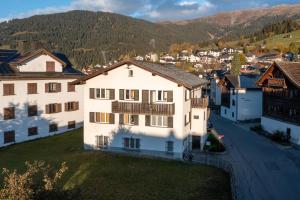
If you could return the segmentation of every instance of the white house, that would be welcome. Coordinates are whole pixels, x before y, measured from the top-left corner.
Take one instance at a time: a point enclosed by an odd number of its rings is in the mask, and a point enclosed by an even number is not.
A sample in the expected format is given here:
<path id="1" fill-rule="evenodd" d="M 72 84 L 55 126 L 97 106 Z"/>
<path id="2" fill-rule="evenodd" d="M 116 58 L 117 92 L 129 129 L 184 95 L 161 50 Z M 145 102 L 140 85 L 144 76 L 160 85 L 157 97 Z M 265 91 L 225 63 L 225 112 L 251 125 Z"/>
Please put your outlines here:
<path id="1" fill-rule="evenodd" d="M 6 146 L 12 144 L 34 139 L 60 133 L 77 128 L 82 126 L 83 118 L 83 91 L 81 86 L 76 87 L 70 83 L 83 75 L 77 71 L 53 54 L 45 49 L 39 49 L 28 52 L 24 54 L 20 54 L 16 51 L 0 50 L 0 93 L 1 97 L 0 110 L 0 147 Z"/>
<path id="2" fill-rule="evenodd" d="M 211 82 L 210 87 L 210 100 L 216 105 L 221 105 L 221 96 L 222 86 L 221 81 L 222 83 L 222 78 L 216 76 L 212 78 L 210 84 Z"/>
<path id="3" fill-rule="evenodd" d="M 200 57 L 196 56 L 192 54 L 192 56 L 191 54 L 188 58 L 188 61 L 192 63 L 195 63 L 200 61 Z"/>
<path id="4" fill-rule="evenodd" d="M 186 150 L 196 149 L 200 150 L 202 148 L 206 138 L 207 114 L 208 98 L 203 96 L 201 92 L 202 87 L 207 82 L 194 75 L 184 71 L 171 64 L 163 64 L 133 61 L 124 61 L 108 68 L 76 81 L 75 84 L 84 84 L 84 145 L 86 149 L 104 150 L 111 151 L 134 151 L 144 154 L 163 156 L 181 159 Z"/>
<path id="5" fill-rule="evenodd" d="M 209 55 L 213 56 L 213 57 L 217 58 L 221 55 L 221 51 L 219 50 L 210 50 L 208 54 Z"/>
<path id="6" fill-rule="evenodd" d="M 274 62 L 262 76 L 258 82 L 257 81 L 258 85 L 262 87 L 263 91 L 263 113 L 261 119 L 261 124 L 263 128 L 268 132 L 272 134 L 277 131 L 279 131 L 291 137 L 291 142 L 300 145 L 300 62 Z"/>
<path id="7" fill-rule="evenodd" d="M 261 118 L 262 112 L 262 93 L 261 88 L 256 85 L 256 81 L 258 80 L 259 76 L 251 74 L 247 75 L 241 75 L 237 76 L 233 75 L 226 75 L 222 83 L 221 110 L 221 116 L 228 119 L 235 121 L 241 121 L 257 119 Z"/>

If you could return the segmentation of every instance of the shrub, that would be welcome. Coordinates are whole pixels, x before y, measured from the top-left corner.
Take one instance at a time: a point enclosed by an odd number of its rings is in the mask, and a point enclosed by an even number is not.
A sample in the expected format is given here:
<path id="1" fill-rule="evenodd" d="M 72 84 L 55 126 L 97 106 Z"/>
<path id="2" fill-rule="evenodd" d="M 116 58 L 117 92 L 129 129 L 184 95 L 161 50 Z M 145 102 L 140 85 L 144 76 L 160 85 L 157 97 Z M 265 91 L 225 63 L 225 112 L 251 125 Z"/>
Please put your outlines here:
<path id="1" fill-rule="evenodd" d="M 283 143 L 289 143 L 290 141 L 290 137 L 292 137 L 288 134 L 286 134 L 282 131 L 277 131 L 279 130 L 275 131 L 271 136 L 271 139 L 276 142 Z"/>
<path id="2" fill-rule="evenodd" d="M 212 144 L 210 145 L 205 145 L 204 150 L 207 150 L 211 152 L 223 152 L 225 151 L 225 147 L 223 143 L 217 138 L 216 138 L 214 134 L 208 134 L 207 141 L 208 141 Z"/>
<path id="3" fill-rule="evenodd" d="M 263 130 L 261 125 L 258 125 L 250 128 L 251 131 L 260 132 Z"/>

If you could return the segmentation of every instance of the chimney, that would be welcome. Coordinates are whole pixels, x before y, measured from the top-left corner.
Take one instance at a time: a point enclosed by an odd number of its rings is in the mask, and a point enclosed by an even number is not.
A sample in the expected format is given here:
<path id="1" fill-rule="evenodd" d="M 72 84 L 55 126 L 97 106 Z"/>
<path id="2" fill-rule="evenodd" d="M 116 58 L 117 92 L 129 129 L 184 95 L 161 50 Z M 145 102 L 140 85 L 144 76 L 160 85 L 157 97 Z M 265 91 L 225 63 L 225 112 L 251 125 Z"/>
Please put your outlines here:
<path id="1" fill-rule="evenodd" d="M 17 41 L 17 48 L 18 52 L 22 55 L 30 51 L 31 51 L 31 43 L 29 41 L 21 40 L 19 41 Z"/>

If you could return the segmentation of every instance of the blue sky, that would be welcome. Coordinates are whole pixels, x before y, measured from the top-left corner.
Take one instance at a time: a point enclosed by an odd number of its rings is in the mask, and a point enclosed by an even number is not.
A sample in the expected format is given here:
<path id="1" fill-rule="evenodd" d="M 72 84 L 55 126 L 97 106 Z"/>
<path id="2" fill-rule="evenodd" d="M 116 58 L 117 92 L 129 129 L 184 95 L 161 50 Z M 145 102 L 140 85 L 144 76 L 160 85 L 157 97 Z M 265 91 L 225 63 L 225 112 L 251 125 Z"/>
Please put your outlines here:
<path id="1" fill-rule="evenodd" d="M 112 12 L 149 20 L 154 21 L 173 20 L 190 19 L 214 14 L 219 12 L 230 11 L 240 9 L 257 8 L 273 6 L 284 4 L 291 4 L 300 3 L 300 0 L 1 0 L 0 15 L 0 21 L 7 20 L 14 18 L 23 18 L 38 14 L 45 14 L 75 10 L 87 10 Z"/>

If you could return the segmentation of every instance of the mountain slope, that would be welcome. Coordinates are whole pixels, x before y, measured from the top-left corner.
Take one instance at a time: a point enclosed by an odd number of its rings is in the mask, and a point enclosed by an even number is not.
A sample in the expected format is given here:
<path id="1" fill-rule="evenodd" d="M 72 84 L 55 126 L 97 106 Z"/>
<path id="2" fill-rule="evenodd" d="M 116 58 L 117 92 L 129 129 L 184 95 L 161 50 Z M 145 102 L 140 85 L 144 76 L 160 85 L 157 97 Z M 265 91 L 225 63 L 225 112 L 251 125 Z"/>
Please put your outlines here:
<path id="1" fill-rule="evenodd" d="M 257 10 L 247 10 L 228 13 L 224 13 L 209 17 L 186 21 L 162 23 L 154 23 L 138 19 L 111 13 L 83 11 L 74 11 L 63 13 L 34 16 L 29 18 L 0 23 L 0 46 L 8 46 L 15 48 L 16 40 L 32 40 L 41 42 L 46 48 L 65 53 L 76 65 L 81 66 L 99 63 L 103 63 L 116 58 L 123 54 L 132 53 L 142 54 L 152 51 L 167 51 L 171 43 L 180 43 L 184 42 L 199 43 L 213 40 L 223 37 L 226 39 L 235 39 L 243 35 L 254 33 L 261 29 L 264 25 L 288 18 L 300 19 L 300 4 L 291 6 L 281 6 L 265 9 Z"/>

